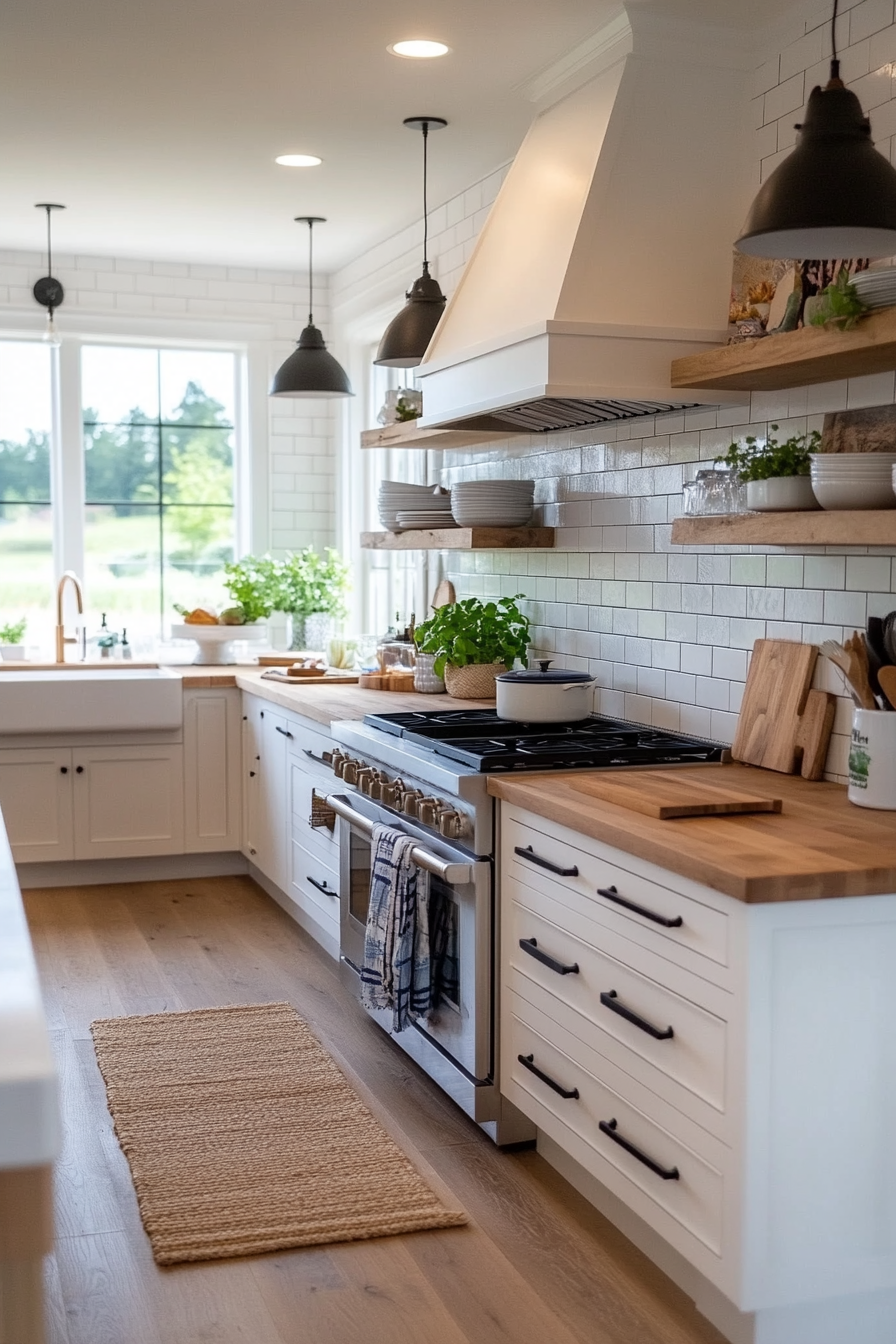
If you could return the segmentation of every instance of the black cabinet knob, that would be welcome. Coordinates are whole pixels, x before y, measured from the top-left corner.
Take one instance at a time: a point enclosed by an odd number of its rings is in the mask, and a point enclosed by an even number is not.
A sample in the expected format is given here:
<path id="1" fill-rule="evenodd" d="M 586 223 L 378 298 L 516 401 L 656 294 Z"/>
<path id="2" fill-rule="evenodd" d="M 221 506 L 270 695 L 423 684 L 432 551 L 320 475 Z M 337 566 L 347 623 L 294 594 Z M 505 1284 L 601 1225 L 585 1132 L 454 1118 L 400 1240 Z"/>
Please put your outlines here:
<path id="1" fill-rule="evenodd" d="M 61 767 L 60 768 L 60 773 L 64 775 L 68 773 L 68 767 L 64 766 L 63 766 Z"/>
<path id="2" fill-rule="evenodd" d="M 76 767 L 76 773 L 81 774 L 84 772 L 84 767 L 80 765 Z"/>

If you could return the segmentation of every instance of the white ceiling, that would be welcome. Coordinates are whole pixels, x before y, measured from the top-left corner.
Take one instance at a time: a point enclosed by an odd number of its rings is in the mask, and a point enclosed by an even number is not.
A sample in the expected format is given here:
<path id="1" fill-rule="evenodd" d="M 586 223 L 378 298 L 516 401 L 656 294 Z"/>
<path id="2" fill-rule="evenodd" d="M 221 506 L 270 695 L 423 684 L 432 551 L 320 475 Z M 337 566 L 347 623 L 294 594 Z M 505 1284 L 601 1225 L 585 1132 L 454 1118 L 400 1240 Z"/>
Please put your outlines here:
<path id="1" fill-rule="evenodd" d="M 296 214 L 323 214 L 329 222 L 315 233 L 315 263 L 330 271 L 420 216 L 421 139 L 400 124 L 410 114 L 447 117 L 450 125 L 430 138 L 430 206 L 455 194 L 513 156 L 535 111 L 521 87 L 600 28 L 619 7 L 618 0 L 149 0 L 3 0 L 0 10 L 0 160 L 3 164 L 1 247 L 42 250 L 46 228 L 33 203 L 50 200 L 68 206 L 53 222 L 54 251 L 305 269 L 306 237 L 292 221 Z M 731 23 L 747 8 L 752 23 L 778 9 L 773 0 L 661 0 L 671 11 Z M 387 53 L 387 43 L 411 36 L 438 37 L 453 49 L 437 61 L 402 60 Z M 275 154 L 312 151 L 325 159 L 320 168 L 299 171 L 274 165 Z"/>

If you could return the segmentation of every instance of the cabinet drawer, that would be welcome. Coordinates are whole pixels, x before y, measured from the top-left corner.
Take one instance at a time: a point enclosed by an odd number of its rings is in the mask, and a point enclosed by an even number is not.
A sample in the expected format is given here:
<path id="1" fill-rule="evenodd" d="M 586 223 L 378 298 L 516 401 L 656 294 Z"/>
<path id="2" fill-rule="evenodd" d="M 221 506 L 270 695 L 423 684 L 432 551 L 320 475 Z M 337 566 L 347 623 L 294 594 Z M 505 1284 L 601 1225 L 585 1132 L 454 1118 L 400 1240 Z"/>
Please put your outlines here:
<path id="1" fill-rule="evenodd" d="M 606 1064 L 547 1020 L 536 1029 L 524 1020 L 525 1009 L 511 995 L 503 1029 L 502 1089 L 532 1120 L 669 1241 L 695 1261 L 691 1238 L 718 1257 L 722 1251 L 725 1150 L 711 1137 L 666 1108 L 670 1123 L 660 1123 L 616 1088 Z"/>
<path id="2" fill-rule="evenodd" d="M 594 945 L 602 930 L 539 892 L 514 884 L 514 898 L 504 908 L 506 982 L 525 999 L 530 983 L 541 987 L 538 1003 L 552 1015 L 552 999 L 575 1011 L 563 1017 L 577 1036 L 589 1042 L 600 1054 L 608 1054 L 619 1066 L 655 1087 L 654 1071 L 722 1113 L 726 1108 L 727 1021 L 678 991 L 689 987 L 687 972 L 677 973 L 678 988 L 671 988 L 616 958 L 604 947 Z M 726 995 L 717 990 L 718 1007 L 727 1008 Z"/>
<path id="3" fill-rule="evenodd" d="M 316 809 L 313 794 L 317 796 L 317 808 L 332 786 L 319 771 L 308 771 L 300 757 L 290 756 L 289 761 L 289 783 L 292 838 L 334 869 L 338 869 L 338 848 L 336 839 L 335 822 L 332 830 L 325 826 L 312 826 L 312 815 Z"/>
<path id="4" fill-rule="evenodd" d="M 332 770 L 328 758 L 335 745 L 331 737 L 324 729 L 309 726 L 305 720 L 289 715 L 286 724 L 288 732 L 292 735 L 289 741 L 290 751 L 300 757 L 306 768 L 319 770 L 328 780 L 332 781 Z"/>
<path id="5" fill-rule="evenodd" d="M 510 814 L 503 822 L 503 870 L 545 891 L 555 884 L 588 899 L 595 917 L 608 926 L 618 928 L 627 937 L 701 973 L 713 975 L 707 961 L 726 968 L 729 964 L 729 919 L 726 913 L 683 892 L 686 887 L 697 887 L 684 878 L 677 879 L 674 889 L 637 872 L 637 862 L 621 852 L 557 826 L 555 835 L 530 824 L 528 814 L 524 823 Z"/>
<path id="6" fill-rule="evenodd" d="M 302 908 L 326 916 L 327 923 L 332 922 L 338 930 L 339 914 L 339 883 L 336 869 L 327 865 L 315 854 L 302 847 L 297 841 L 292 840 L 291 851 L 290 895 Z"/>

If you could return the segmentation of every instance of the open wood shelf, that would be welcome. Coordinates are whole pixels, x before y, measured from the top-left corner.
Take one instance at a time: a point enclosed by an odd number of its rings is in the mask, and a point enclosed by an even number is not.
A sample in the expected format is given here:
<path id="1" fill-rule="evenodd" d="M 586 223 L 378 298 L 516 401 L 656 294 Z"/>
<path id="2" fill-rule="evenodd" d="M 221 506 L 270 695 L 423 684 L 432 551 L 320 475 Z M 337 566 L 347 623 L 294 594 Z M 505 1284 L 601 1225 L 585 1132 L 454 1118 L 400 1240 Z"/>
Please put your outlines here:
<path id="1" fill-rule="evenodd" d="M 423 449 L 456 449 L 475 446 L 487 447 L 495 441 L 502 441 L 515 436 L 512 432 L 494 432 L 478 430 L 462 430 L 431 428 L 427 429 L 418 428 L 416 420 L 388 425 L 381 428 L 361 432 L 361 448 L 365 450 L 382 448 Z"/>
<path id="2" fill-rule="evenodd" d="M 429 529 L 415 529 L 399 533 L 383 532 L 367 532 L 361 534 L 361 548 L 374 550 L 405 550 L 428 549 L 462 550 L 545 549 L 554 547 L 554 529 L 549 527 L 488 527 Z"/>
<path id="3" fill-rule="evenodd" d="M 671 367 L 672 388 L 686 388 L 755 391 L 775 390 L 896 370 L 896 306 L 871 312 L 850 332 L 810 327 L 726 346 L 674 360 Z"/>
<path id="4" fill-rule="evenodd" d="M 774 512 L 727 515 L 681 517 L 673 521 L 671 542 L 678 545 L 737 545 L 808 546 L 825 545 L 848 546 L 896 546 L 896 508 L 891 510 Z"/>

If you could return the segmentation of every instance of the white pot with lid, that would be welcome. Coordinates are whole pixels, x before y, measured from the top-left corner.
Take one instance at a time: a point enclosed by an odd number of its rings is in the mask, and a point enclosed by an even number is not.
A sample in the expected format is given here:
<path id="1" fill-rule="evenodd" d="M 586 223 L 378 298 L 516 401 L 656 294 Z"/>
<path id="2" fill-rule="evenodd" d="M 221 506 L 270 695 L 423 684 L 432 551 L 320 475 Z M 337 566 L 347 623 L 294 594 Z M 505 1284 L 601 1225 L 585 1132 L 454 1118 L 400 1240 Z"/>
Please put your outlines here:
<path id="1" fill-rule="evenodd" d="M 499 718 L 518 722 L 545 723 L 570 722 L 586 718 L 592 711 L 592 689 L 596 681 L 589 673 L 551 667 L 551 659 L 541 659 L 532 667 L 503 673 L 496 678 L 497 714 Z"/>

